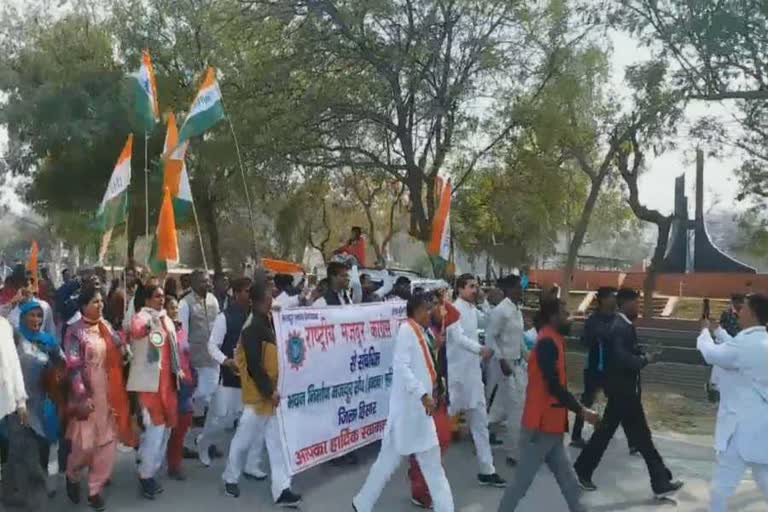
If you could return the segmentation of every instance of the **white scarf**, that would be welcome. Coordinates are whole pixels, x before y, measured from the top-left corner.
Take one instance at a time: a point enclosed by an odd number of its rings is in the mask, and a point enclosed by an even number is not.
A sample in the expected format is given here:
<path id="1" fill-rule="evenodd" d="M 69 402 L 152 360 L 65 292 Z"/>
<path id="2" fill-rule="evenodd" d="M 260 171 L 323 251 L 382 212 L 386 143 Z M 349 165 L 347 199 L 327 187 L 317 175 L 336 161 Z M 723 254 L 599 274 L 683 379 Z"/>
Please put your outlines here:
<path id="1" fill-rule="evenodd" d="M 16 411 L 27 399 L 23 376 L 14 340 L 12 327 L 5 318 L 0 317 L 0 419 Z"/>

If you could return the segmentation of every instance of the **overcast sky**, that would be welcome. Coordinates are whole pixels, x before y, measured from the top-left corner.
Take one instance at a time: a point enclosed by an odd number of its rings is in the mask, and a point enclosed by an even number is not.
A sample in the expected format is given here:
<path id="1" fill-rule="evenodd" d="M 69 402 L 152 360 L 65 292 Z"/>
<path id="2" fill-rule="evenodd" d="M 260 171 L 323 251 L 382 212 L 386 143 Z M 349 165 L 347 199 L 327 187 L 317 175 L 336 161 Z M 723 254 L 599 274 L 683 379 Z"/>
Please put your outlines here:
<path id="1" fill-rule="evenodd" d="M 690 198 L 689 205 L 693 208 L 693 189 L 695 181 L 695 150 L 697 141 L 684 136 L 678 141 L 679 149 L 657 157 L 646 151 L 648 172 L 640 179 L 640 199 L 650 207 L 669 212 L 673 209 L 675 177 L 685 172 L 687 189 Z M 737 156 L 720 160 L 709 157 L 705 165 L 705 208 L 709 208 L 714 202 L 730 209 L 740 207 L 736 201 L 737 185 L 732 171 L 740 164 Z M 612 82 L 617 91 L 624 89 L 622 82 L 626 66 L 645 60 L 650 56 L 647 51 L 638 47 L 633 39 L 622 33 L 615 32 L 610 35 L 614 49 L 612 56 Z M 700 102 L 689 106 L 686 112 L 686 124 L 680 131 L 685 134 L 687 128 L 703 115 L 718 115 L 725 122 L 730 122 L 728 104 Z M 7 186 L 0 186 L 0 201 L 9 201 L 14 209 L 18 211 L 22 206 L 20 200 L 11 193 Z M 7 143 L 7 135 L 4 128 L 0 127 L 0 152 L 5 150 Z M 0 2 L 12 1 L 20 5 L 20 0 L 0 0 Z"/>

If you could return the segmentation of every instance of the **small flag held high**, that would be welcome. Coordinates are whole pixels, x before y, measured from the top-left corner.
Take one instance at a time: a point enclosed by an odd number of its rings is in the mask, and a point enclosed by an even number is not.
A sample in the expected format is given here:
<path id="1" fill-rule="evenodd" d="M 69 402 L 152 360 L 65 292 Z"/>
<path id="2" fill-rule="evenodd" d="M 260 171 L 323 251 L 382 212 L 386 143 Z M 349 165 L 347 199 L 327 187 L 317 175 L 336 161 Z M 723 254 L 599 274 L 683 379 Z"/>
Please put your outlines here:
<path id="1" fill-rule="evenodd" d="M 138 71 L 130 75 L 134 82 L 135 94 L 135 106 L 138 117 L 145 132 L 149 133 L 160 120 L 160 116 L 157 89 L 152 61 L 148 50 L 142 51 L 142 62 Z"/>
<path id="2" fill-rule="evenodd" d="M 99 261 L 103 262 L 114 227 L 127 221 L 128 207 L 128 189 L 131 178 L 131 160 L 133 135 L 130 134 L 120 155 L 110 179 L 107 189 L 97 213 L 98 224 L 103 232 L 102 243 L 99 252 Z"/>
<path id="3" fill-rule="evenodd" d="M 30 254 L 29 259 L 27 265 L 27 269 L 31 276 L 31 285 L 34 290 L 38 291 L 38 283 L 39 275 L 38 271 L 39 249 L 37 242 L 33 240 L 31 244 L 30 250 Z"/>
<path id="4" fill-rule="evenodd" d="M 194 100 L 179 132 L 177 144 L 174 146 L 174 150 L 193 137 L 203 134 L 217 123 L 224 118 L 224 112 L 222 96 L 216 77 L 216 73 L 214 67 L 209 67 L 203 82 Z M 163 157 L 169 157 L 168 152 Z"/>
<path id="5" fill-rule="evenodd" d="M 438 207 L 433 222 L 431 239 L 428 248 L 428 252 L 436 277 L 444 277 L 450 260 L 451 252 L 450 220 L 451 198 L 451 185 L 450 180 L 444 183 L 442 179 L 438 177 L 436 181 L 438 199 Z"/>
<path id="6" fill-rule="evenodd" d="M 173 203 L 176 225 L 181 224 L 188 220 L 191 213 L 193 200 L 188 173 L 185 162 L 185 155 L 188 145 L 188 141 L 178 146 L 178 133 L 175 116 L 172 112 L 168 118 L 168 125 L 164 148 L 164 153 L 170 153 L 169 157 L 164 161 L 164 186 L 169 189 Z"/>

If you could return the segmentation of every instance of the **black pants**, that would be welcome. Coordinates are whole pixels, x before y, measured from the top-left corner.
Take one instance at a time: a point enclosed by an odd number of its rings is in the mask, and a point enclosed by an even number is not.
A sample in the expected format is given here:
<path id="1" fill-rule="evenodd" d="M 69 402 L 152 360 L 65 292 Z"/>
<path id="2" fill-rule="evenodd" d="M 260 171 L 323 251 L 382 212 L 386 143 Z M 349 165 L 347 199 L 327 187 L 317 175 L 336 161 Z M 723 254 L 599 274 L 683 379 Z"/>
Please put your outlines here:
<path id="1" fill-rule="evenodd" d="M 619 425 L 623 425 L 631 446 L 636 447 L 643 457 L 647 467 L 652 487 L 655 491 L 659 485 L 667 484 L 673 476 L 666 467 L 661 456 L 655 448 L 639 394 L 633 394 L 625 393 L 613 395 L 609 393 L 607 404 L 603 418 L 599 426 L 574 464 L 574 468 L 579 476 L 583 478 L 591 478 Z"/>
<path id="2" fill-rule="evenodd" d="M 35 433 L 34 436 L 37 442 L 38 454 L 38 459 L 41 466 L 47 475 L 50 453 L 50 445 L 47 439 L 40 436 Z M 4 465 L 8 462 L 9 454 L 9 440 L 3 437 L 0 437 L 0 463 Z"/>
<path id="3" fill-rule="evenodd" d="M 604 388 L 604 376 L 598 374 L 586 368 L 583 373 L 584 391 L 581 397 L 581 403 L 586 407 L 591 408 L 595 402 L 598 392 Z M 584 422 L 583 418 L 577 415 L 575 419 L 571 439 L 581 439 Z M 623 421 L 622 422 L 622 427 L 627 438 L 630 451 L 633 451 L 633 446 L 629 439 L 629 435 Z"/>

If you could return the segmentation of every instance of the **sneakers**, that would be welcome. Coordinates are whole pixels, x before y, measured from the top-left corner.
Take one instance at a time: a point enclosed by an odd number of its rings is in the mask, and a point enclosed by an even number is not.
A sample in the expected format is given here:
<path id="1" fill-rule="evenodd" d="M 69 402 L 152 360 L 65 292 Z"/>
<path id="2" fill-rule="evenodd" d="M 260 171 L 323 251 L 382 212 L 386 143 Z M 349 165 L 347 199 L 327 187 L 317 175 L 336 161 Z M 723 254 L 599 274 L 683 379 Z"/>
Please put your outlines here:
<path id="1" fill-rule="evenodd" d="M 150 500 L 154 500 L 156 496 L 162 492 L 162 489 L 153 478 L 143 479 L 139 478 L 140 489 L 142 494 L 144 498 Z"/>
<path id="2" fill-rule="evenodd" d="M 431 504 L 429 504 L 425 503 L 418 499 L 414 497 L 411 498 L 411 503 L 415 506 L 419 508 L 426 509 L 432 509 L 432 508 Z"/>
<path id="3" fill-rule="evenodd" d="M 299 494 L 293 493 L 289 488 L 284 490 L 278 499 L 275 503 L 277 506 L 285 508 L 298 508 L 302 501 L 302 498 Z"/>
<path id="4" fill-rule="evenodd" d="M 584 449 L 586 446 L 586 442 L 581 438 L 573 438 L 570 443 L 569 445 L 572 447 L 579 449 Z"/>
<path id="5" fill-rule="evenodd" d="M 240 492 L 238 484 L 224 483 L 224 495 L 234 498 L 239 498 Z"/>
<path id="6" fill-rule="evenodd" d="M 506 487 L 507 482 L 496 473 L 491 474 L 478 474 L 478 482 L 483 486 L 488 486 L 502 488 Z"/>
<path id="7" fill-rule="evenodd" d="M 102 512 L 106 509 L 106 505 L 101 495 L 97 494 L 98 495 L 88 496 L 88 504 L 91 509 L 97 512 Z"/>
<path id="8" fill-rule="evenodd" d="M 579 486 L 586 492 L 592 492 L 597 491 L 597 486 L 592 482 L 591 478 L 583 477 L 577 474 Z"/>
<path id="9" fill-rule="evenodd" d="M 79 504 L 81 498 L 80 493 L 81 491 L 79 482 L 72 482 L 67 477 L 66 482 L 66 493 L 70 501 L 74 504 Z"/>
<path id="10" fill-rule="evenodd" d="M 251 472 L 243 472 L 243 477 L 250 480 L 258 481 L 262 481 L 266 479 L 268 475 L 262 471 L 258 470 L 257 471 Z"/>
<path id="11" fill-rule="evenodd" d="M 654 497 L 657 499 L 661 499 L 665 498 L 674 493 L 684 486 L 684 482 L 677 480 L 673 480 L 657 486 L 653 486 Z"/>

